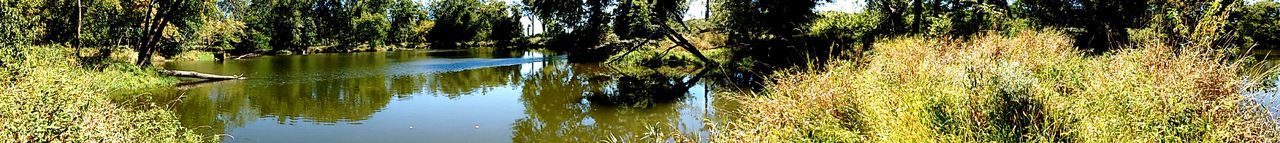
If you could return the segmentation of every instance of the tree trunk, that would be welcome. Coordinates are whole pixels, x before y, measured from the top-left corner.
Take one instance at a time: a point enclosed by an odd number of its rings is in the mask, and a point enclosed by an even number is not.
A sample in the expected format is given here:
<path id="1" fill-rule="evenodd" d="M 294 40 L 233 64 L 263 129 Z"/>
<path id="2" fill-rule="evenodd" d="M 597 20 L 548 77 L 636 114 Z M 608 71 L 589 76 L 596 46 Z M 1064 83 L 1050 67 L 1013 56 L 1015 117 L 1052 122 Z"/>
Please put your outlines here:
<path id="1" fill-rule="evenodd" d="M 904 20 L 905 20 L 903 11 L 899 8 L 901 8 L 898 4 L 897 2 L 888 2 L 892 4 L 887 7 L 888 11 L 890 25 L 892 28 L 891 32 L 897 34 L 901 34 L 902 30 L 901 27 L 905 26 Z"/>
<path id="2" fill-rule="evenodd" d="M 914 33 L 920 33 L 921 29 L 921 24 L 923 20 L 923 9 L 922 2 L 924 0 L 913 0 L 912 7 L 913 7 L 914 15 L 914 19 L 915 19 L 912 23 L 912 28 L 911 32 Z"/>
<path id="3" fill-rule="evenodd" d="M 660 23 L 661 27 L 665 30 L 668 38 L 681 47 L 709 65 L 717 65 L 719 64 L 704 55 L 698 50 L 695 46 L 688 42 L 688 40 L 678 33 L 668 25 L 664 23 Z"/>
<path id="4" fill-rule="evenodd" d="M 140 48 L 142 48 L 138 55 L 137 60 L 139 66 L 146 67 L 151 65 L 151 57 L 156 50 L 159 45 L 158 43 L 162 37 L 162 30 L 167 26 L 163 24 L 165 20 L 161 17 L 157 17 L 152 24 L 151 28 L 146 32 L 147 38 L 146 39 Z"/>
<path id="5" fill-rule="evenodd" d="M 153 9 L 158 12 L 149 16 L 148 17 L 147 25 L 143 25 L 144 29 L 143 34 L 146 38 L 139 44 L 142 45 L 134 48 L 139 51 L 137 59 L 137 63 L 139 66 L 146 67 L 151 66 L 151 56 L 158 50 L 159 44 L 163 37 L 163 29 L 165 29 L 171 13 L 173 9 L 172 6 L 182 4 L 176 4 L 171 1 L 162 2 L 152 1 L 150 6 L 149 4 L 147 9 Z M 169 4 L 158 8 L 151 6 L 156 4 Z M 152 11 L 154 10 L 147 10 Z"/>
<path id="6" fill-rule="evenodd" d="M 704 16 L 704 20 L 709 21 L 711 18 L 711 12 L 712 8 L 711 4 L 711 0 L 705 0 L 704 7 L 705 7 Z"/>
<path id="7" fill-rule="evenodd" d="M 197 78 L 209 80 L 226 80 L 247 79 L 241 76 L 229 76 L 209 74 L 189 71 L 164 70 L 160 70 L 159 72 L 166 75 L 180 77 Z"/>
<path id="8" fill-rule="evenodd" d="M 77 15 L 76 19 L 77 23 L 75 39 L 73 44 L 76 46 L 75 51 L 76 49 L 75 54 L 78 58 L 80 55 L 81 46 L 82 47 L 80 38 L 81 36 L 82 31 L 83 11 L 82 1 L 81 0 L 77 0 Z"/>

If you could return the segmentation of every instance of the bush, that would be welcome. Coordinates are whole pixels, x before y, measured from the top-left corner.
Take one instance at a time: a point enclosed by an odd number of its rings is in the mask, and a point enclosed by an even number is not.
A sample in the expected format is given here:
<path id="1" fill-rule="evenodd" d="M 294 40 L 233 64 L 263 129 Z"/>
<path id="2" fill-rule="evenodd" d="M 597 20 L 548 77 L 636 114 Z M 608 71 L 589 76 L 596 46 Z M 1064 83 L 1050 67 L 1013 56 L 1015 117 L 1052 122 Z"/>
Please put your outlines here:
<path id="1" fill-rule="evenodd" d="M 1222 53 L 1209 50 L 1187 50 L 1175 55 L 1173 49 L 1160 43 L 1133 45 L 1134 49 L 1116 51 L 1098 56 L 1090 56 L 1072 47 L 1070 37 L 1054 32 L 1026 32 L 1011 36 L 977 36 L 971 41 L 917 37 L 891 40 L 876 47 L 864 61 L 835 61 L 827 66 L 828 72 L 784 73 L 763 94 L 743 98 L 743 110 L 731 113 L 739 117 L 728 123 L 716 138 L 723 141 L 767 142 L 835 142 L 839 141 L 936 142 L 1090 142 L 1124 141 L 1145 142 L 1276 142 L 1278 138 L 1275 124 L 1245 93 L 1253 92 L 1240 80 L 1258 76 L 1246 76 L 1238 62 L 1232 62 Z"/>
<path id="2" fill-rule="evenodd" d="M 0 80 L 4 81 L 0 88 L 0 127 L 0 142 L 192 142 L 215 141 L 217 139 L 197 135 L 180 126 L 175 114 L 163 109 L 128 109 L 114 104 L 108 95 L 123 90 L 170 85 L 174 83 L 175 79 L 162 77 L 150 70 L 137 67 L 122 61 L 108 61 L 100 63 L 79 62 L 67 48 L 58 46 L 12 46 L 0 47 L 0 74 L 4 75 Z"/>
<path id="3" fill-rule="evenodd" d="M 827 41 L 833 41 L 843 43 L 851 43 L 864 42 L 858 40 L 876 28 L 875 24 L 879 21 L 872 15 L 861 13 L 827 12 L 822 12 L 819 19 L 816 19 L 809 29 L 808 33 L 814 37 L 819 37 Z"/>

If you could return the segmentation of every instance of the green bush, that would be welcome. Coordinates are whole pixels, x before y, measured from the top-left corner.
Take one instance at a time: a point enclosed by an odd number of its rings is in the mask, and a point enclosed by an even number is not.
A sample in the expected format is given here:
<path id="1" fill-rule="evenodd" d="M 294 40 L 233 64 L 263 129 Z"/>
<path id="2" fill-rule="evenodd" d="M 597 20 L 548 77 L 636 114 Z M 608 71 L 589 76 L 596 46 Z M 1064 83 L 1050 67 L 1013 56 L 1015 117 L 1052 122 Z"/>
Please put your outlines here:
<path id="1" fill-rule="evenodd" d="M 67 47 L 55 46 L 13 46 L 0 47 L 0 61 L 3 84 L 0 90 L 0 122 L 0 142 L 195 142 L 216 141 L 216 138 L 197 135 L 180 126 L 173 112 L 162 109 L 134 109 L 122 107 L 112 102 L 110 94 L 125 90 L 172 85 L 177 79 L 162 77 L 149 69 L 139 68 L 125 62 L 112 60 L 99 63 L 83 62 L 71 55 Z M 125 98 L 147 98 L 145 97 L 121 97 Z"/>
<path id="2" fill-rule="evenodd" d="M 1239 30 L 1240 38 L 1243 38 L 1245 46 L 1258 46 L 1255 48 L 1272 49 L 1280 49 L 1280 3 L 1273 1 L 1260 1 L 1242 8 L 1240 16 L 1240 22 L 1234 23 L 1237 30 Z"/>
<path id="3" fill-rule="evenodd" d="M 825 12 L 822 12 L 810 27 L 808 33 L 814 37 L 820 37 L 830 41 L 845 43 L 853 43 L 860 42 L 859 39 L 870 32 L 875 29 L 875 25 L 878 21 L 875 16 L 864 13 Z"/>

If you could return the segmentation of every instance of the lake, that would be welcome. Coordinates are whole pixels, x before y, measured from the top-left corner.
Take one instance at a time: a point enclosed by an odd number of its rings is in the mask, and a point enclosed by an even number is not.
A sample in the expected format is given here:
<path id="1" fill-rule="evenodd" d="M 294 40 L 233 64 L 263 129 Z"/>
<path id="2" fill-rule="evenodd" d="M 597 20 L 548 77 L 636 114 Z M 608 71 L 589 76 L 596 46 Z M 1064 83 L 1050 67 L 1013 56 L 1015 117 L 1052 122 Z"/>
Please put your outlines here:
<path id="1" fill-rule="evenodd" d="M 614 138 L 637 140 L 649 133 L 681 133 L 706 138 L 718 111 L 732 110 L 736 105 L 715 95 L 711 81 L 701 77 L 707 72 L 699 69 L 676 72 L 629 72 L 601 63 L 568 63 L 563 57 L 543 52 L 497 52 L 493 50 L 417 50 L 410 51 L 272 56 L 241 60 L 213 61 L 176 61 L 162 64 L 165 69 L 194 71 L 225 75 L 242 75 L 250 79 L 228 81 L 183 83 L 177 86 L 151 90 L 146 103 L 176 111 L 183 126 L 206 135 L 217 135 L 227 142 L 593 142 Z"/>

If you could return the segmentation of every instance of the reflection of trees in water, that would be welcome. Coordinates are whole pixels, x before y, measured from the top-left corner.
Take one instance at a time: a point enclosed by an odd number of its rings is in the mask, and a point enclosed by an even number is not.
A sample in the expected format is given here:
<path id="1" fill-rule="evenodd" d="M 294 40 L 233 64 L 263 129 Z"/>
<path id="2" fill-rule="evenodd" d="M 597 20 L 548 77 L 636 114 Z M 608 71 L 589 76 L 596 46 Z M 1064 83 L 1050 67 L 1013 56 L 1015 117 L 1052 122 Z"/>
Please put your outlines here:
<path id="1" fill-rule="evenodd" d="M 525 106 L 526 118 L 517 120 L 513 127 L 516 133 L 512 139 L 517 142 L 554 142 L 547 136 L 556 137 L 554 136 L 565 137 L 557 139 L 573 140 L 569 134 L 581 134 L 579 133 L 558 133 L 565 132 L 558 129 L 582 127 L 581 122 L 586 116 L 582 114 L 588 110 L 589 106 L 580 103 L 583 91 L 600 87 L 595 87 L 582 78 L 575 78 L 575 74 L 581 74 L 572 72 L 566 64 L 558 62 L 544 62 L 541 69 L 536 69 L 530 73 L 522 80 L 522 93 L 520 99 Z M 522 136 L 531 133 L 545 133 L 540 135 Z M 579 142 L 593 140 L 578 140 Z"/>
<path id="2" fill-rule="evenodd" d="M 269 67 L 260 67 L 254 69 L 284 74 L 289 80 L 318 79 L 317 81 L 286 81 L 282 84 L 273 84 L 258 86 L 250 86 L 239 88 L 254 92 L 260 95 L 253 96 L 251 101 L 254 108 L 264 116 L 274 116 L 279 123 L 299 120 L 326 123 L 333 123 L 344 121 L 364 120 L 386 105 L 393 96 L 385 70 L 388 57 L 375 55 L 352 56 L 342 55 L 308 57 L 301 59 L 273 60 L 269 63 L 249 64 L 251 65 L 268 65 Z M 309 75 L 300 73 L 313 73 L 322 71 L 337 71 L 335 75 Z M 336 77 L 312 77 L 314 76 L 338 76 Z M 297 56 L 293 56 L 289 58 L 304 58 Z"/>
<path id="3" fill-rule="evenodd" d="M 525 50 L 497 49 L 495 48 L 483 47 L 476 47 L 476 48 L 465 50 L 441 50 L 424 52 L 431 57 L 448 58 L 515 58 L 524 56 Z"/>
<path id="4" fill-rule="evenodd" d="M 251 100 L 259 111 L 265 115 L 274 116 L 279 123 L 284 123 L 291 120 L 306 119 L 303 121 L 310 121 L 326 123 L 334 123 L 342 121 L 355 121 L 367 119 L 379 109 L 383 108 L 391 99 L 392 95 L 385 76 L 365 77 L 334 80 L 324 80 L 312 83 L 290 84 L 268 87 L 256 91 L 273 91 L 272 94 L 262 95 Z"/>
<path id="5" fill-rule="evenodd" d="M 250 77 L 264 77 L 260 79 L 214 83 L 219 86 L 201 86 L 174 93 L 184 94 L 181 103 L 174 105 L 184 126 L 213 134 L 221 134 L 227 126 L 240 127 L 264 117 L 273 117 L 281 124 L 291 124 L 297 122 L 335 123 L 349 121 L 365 120 L 380 109 L 386 106 L 396 93 L 413 93 L 404 89 L 409 89 L 395 86 L 385 73 L 387 56 L 314 55 L 305 58 L 308 62 L 301 62 L 304 58 L 299 56 L 266 57 L 258 60 L 250 60 L 224 64 L 206 64 L 202 66 L 176 67 L 182 69 L 239 74 L 246 74 Z M 316 75 L 326 71 L 335 75 Z M 367 71 L 356 71 L 350 69 L 364 69 Z"/>
<path id="6" fill-rule="evenodd" d="M 689 81 L 681 81 L 687 77 L 672 77 L 659 74 L 635 76 L 623 75 L 616 80 L 607 74 L 604 67 L 584 64 L 568 65 L 563 63 L 547 62 L 542 69 L 529 74 L 522 81 L 524 91 L 521 98 L 526 108 L 526 118 L 518 119 L 513 126 L 513 142 L 597 142 L 612 136 L 627 137 L 639 137 L 653 129 L 664 134 L 678 130 L 668 123 L 680 123 L 680 104 L 659 104 L 678 101 L 687 95 L 688 90 L 699 78 L 695 76 Z M 642 109 L 635 106 L 615 106 L 645 104 Z M 584 98 L 590 102 L 583 102 Z"/>
<path id="7" fill-rule="evenodd" d="M 402 92 L 391 87 L 379 85 L 391 85 L 383 76 L 372 76 L 359 78 L 326 80 L 310 83 L 292 83 L 265 86 L 241 83 L 218 83 L 222 86 L 208 86 L 195 89 L 191 92 L 187 92 L 181 103 L 176 105 L 177 112 L 181 118 L 182 123 L 190 128 L 203 128 L 198 130 L 205 133 L 205 128 L 213 129 L 214 133 L 221 133 L 227 126 L 236 127 L 241 127 L 263 117 L 272 117 L 280 124 L 290 124 L 298 122 L 334 123 L 363 120 L 367 119 L 379 110 L 387 105 L 394 95 L 391 93 Z"/>
<path id="8" fill-rule="evenodd" d="M 212 135 L 223 133 L 227 127 L 238 128 L 264 117 L 274 118 L 280 124 L 291 124 L 299 122 L 315 122 L 326 124 L 365 120 L 386 106 L 391 100 L 421 93 L 443 96 L 454 99 L 469 95 L 479 95 L 503 86 L 519 86 L 521 100 L 524 105 L 526 118 L 515 120 L 513 140 L 517 142 L 594 142 L 609 136 L 639 136 L 654 127 L 658 132 L 673 132 L 677 131 L 670 123 L 679 123 L 681 104 L 670 104 L 685 98 L 690 87 L 697 82 L 700 76 L 648 74 L 620 75 L 607 67 L 591 64 L 570 64 L 558 59 L 522 66 L 506 66 L 427 74 L 387 75 L 386 57 L 406 56 L 401 54 L 393 54 L 386 56 L 359 56 L 353 57 L 335 56 L 306 58 L 307 62 L 299 62 L 298 56 L 213 66 L 181 68 L 227 74 L 257 74 L 274 77 L 217 83 L 217 86 L 198 86 L 186 91 L 181 103 L 175 105 L 184 126 Z M 534 66 L 526 72 L 521 72 L 525 66 Z"/>
<path id="9" fill-rule="evenodd" d="M 242 127 L 263 117 L 272 117 L 280 124 L 292 124 L 298 122 L 315 122 L 325 124 L 364 120 L 369 118 L 385 106 L 394 98 L 407 98 L 412 94 L 427 93 L 455 98 L 464 95 L 470 95 L 477 91 L 483 92 L 496 87 L 510 85 L 520 80 L 520 66 L 508 66 L 428 74 L 387 75 L 387 57 L 413 56 L 404 54 L 392 54 L 385 56 L 355 56 L 317 55 L 305 58 L 293 56 L 281 57 L 268 57 L 258 60 L 241 61 L 244 63 L 216 64 L 175 68 L 236 74 L 243 73 L 264 78 L 241 81 L 232 81 L 186 86 L 179 91 L 170 91 L 173 99 L 152 101 L 173 101 L 183 93 L 181 102 L 174 105 L 184 125 L 190 128 L 196 128 L 207 135 L 220 134 L 228 127 Z"/>
<path id="10" fill-rule="evenodd" d="M 191 88 L 197 90 L 221 90 L 217 93 L 201 92 L 187 92 L 188 89 L 178 89 L 154 91 L 151 93 L 157 93 L 151 102 L 162 103 L 166 103 L 173 101 L 171 106 L 179 116 L 179 120 L 184 127 L 191 129 L 202 135 L 211 135 L 222 134 L 227 127 L 242 127 L 247 123 L 256 120 L 261 117 L 256 110 L 241 110 L 244 109 L 251 109 L 247 94 L 244 94 L 244 90 L 226 90 L 228 89 L 237 89 L 212 85 L 226 85 L 241 84 L 240 81 L 225 81 L 216 83 L 207 83 L 204 85 Z"/>
<path id="11" fill-rule="evenodd" d="M 611 91 L 601 92 L 595 92 L 587 94 L 587 100 L 596 105 L 613 106 L 642 107 L 650 107 L 659 104 L 674 103 L 682 99 L 688 95 L 690 88 L 697 84 L 703 75 L 707 73 L 707 70 L 703 70 L 697 74 L 692 76 L 671 76 L 658 72 L 648 72 L 637 75 L 633 75 L 625 73 L 621 73 Z"/>
<path id="12" fill-rule="evenodd" d="M 757 91 L 764 88 L 765 83 L 769 81 L 767 78 L 768 72 L 755 71 L 731 68 L 719 68 L 717 69 L 707 69 L 706 73 L 704 73 L 706 79 L 701 81 L 704 85 L 718 87 L 722 87 L 721 90 L 732 91 Z"/>
<path id="13" fill-rule="evenodd" d="M 485 68 L 430 74 L 429 78 L 423 78 L 427 81 L 426 87 L 428 92 L 432 94 L 446 96 L 452 99 L 456 99 L 463 95 L 471 95 L 477 92 L 483 94 L 491 90 L 496 87 L 508 86 L 521 79 L 520 70 L 520 66 L 504 66 L 498 67 Z"/>

